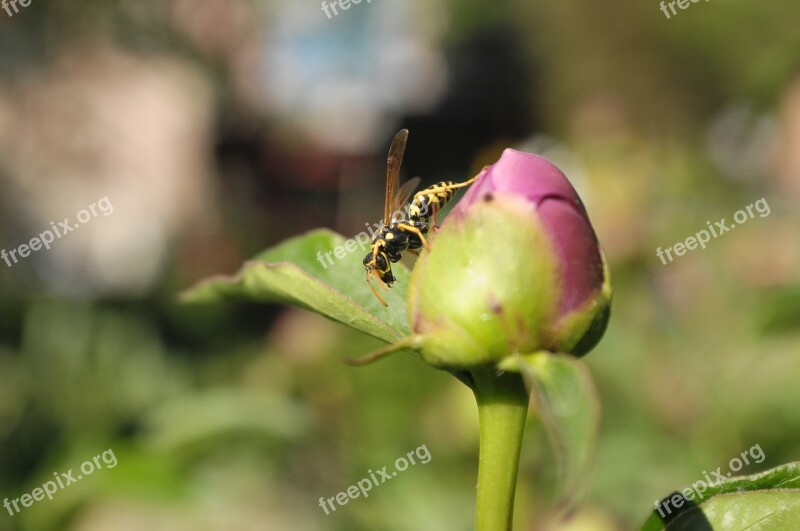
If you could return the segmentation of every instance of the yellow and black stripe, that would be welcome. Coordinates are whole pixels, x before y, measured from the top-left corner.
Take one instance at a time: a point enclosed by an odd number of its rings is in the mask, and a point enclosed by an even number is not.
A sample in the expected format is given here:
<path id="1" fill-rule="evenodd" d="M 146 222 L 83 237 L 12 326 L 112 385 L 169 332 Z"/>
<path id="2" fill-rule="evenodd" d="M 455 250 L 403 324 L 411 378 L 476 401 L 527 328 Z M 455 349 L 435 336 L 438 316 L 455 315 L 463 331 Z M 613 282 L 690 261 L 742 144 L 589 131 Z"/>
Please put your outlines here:
<path id="1" fill-rule="evenodd" d="M 409 219 L 416 222 L 421 221 L 427 222 L 433 217 L 435 221 L 436 213 L 442 209 L 454 196 L 457 190 L 470 185 L 476 180 L 477 176 L 468 181 L 461 183 L 456 183 L 452 181 L 442 181 L 423 190 L 415 194 L 408 208 L 409 215 Z"/>

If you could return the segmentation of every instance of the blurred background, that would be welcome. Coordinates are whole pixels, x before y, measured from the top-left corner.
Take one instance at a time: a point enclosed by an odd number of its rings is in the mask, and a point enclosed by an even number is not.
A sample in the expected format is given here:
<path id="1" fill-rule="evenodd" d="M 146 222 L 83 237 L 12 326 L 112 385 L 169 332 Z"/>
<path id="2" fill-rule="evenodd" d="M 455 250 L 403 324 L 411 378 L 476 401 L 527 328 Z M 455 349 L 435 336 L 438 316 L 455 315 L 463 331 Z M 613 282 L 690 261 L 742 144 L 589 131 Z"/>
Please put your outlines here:
<path id="1" fill-rule="evenodd" d="M 349 236 L 381 218 L 386 150 L 393 134 L 403 126 L 411 130 L 402 176 L 421 175 L 424 185 L 443 179 L 466 180 L 510 145 L 547 156 L 561 166 L 581 193 L 610 263 L 615 299 L 607 338 L 587 357 L 603 403 L 603 427 L 588 498 L 564 529 L 630 530 L 643 522 L 655 501 L 758 444 L 767 458 L 740 471 L 750 474 L 800 457 L 800 104 L 800 3 L 741 0 L 696 3 L 667 20 L 655 0 L 511 2 L 374 0 L 326 15 L 318 1 L 174 0 L 125 2 L 35 0 L 0 12 L 0 248 L 9 251 L 104 198 L 114 207 L 16 263 L 0 261 L 0 498 L 16 498 L 111 447 L 119 466 L 102 470 L 14 515 L 0 509 L 2 531 L 199 530 L 470 530 L 477 465 L 477 413 L 469 389 L 405 354 L 359 370 L 344 365 L 341 358 L 369 352 L 378 342 L 300 310 L 245 304 L 192 308 L 176 304 L 176 294 L 207 275 L 234 272 L 245 259 L 285 238 L 324 225 Z M 531 422 L 517 497 L 517 529 L 536 529 L 547 502 L 546 447 Z M 424 443 L 433 457 L 329 516 L 317 504 Z M 655 254 L 763 197 L 771 211 L 664 266 Z"/>

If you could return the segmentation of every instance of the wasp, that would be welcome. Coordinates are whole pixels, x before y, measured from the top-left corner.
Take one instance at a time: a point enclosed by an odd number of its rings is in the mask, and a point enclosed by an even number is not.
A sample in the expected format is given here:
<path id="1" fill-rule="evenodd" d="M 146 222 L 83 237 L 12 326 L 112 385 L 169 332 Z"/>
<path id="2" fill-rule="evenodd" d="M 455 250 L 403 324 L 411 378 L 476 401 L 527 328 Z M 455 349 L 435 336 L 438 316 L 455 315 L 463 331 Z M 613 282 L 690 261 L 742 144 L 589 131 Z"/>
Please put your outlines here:
<path id="1" fill-rule="evenodd" d="M 436 214 L 455 194 L 458 189 L 468 186 L 476 180 L 478 176 L 462 183 L 443 181 L 413 194 L 413 198 L 404 210 L 408 215 L 408 220 L 403 217 L 400 208 L 411 196 L 419 182 L 419 178 L 411 179 L 398 189 L 400 167 L 407 142 L 408 130 L 403 128 L 395 136 L 391 144 L 387 158 L 386 187 L 384 213 L 381 227 L 376 231 L 371 241 L 371 249 L 362 262 L 366 270 L 366 279 L 374 295 L 384 306 L 388 305 L 371 283 L 370 276 L 375 276 L 383 288 L 390 287 L 396 280 L 392 273 L 391 264 L 401 260 L 401 253 L 407 250 L 418 255 L 418 249 L 429 247 L 426 236 L 431 228 L 435 229 Z"/>

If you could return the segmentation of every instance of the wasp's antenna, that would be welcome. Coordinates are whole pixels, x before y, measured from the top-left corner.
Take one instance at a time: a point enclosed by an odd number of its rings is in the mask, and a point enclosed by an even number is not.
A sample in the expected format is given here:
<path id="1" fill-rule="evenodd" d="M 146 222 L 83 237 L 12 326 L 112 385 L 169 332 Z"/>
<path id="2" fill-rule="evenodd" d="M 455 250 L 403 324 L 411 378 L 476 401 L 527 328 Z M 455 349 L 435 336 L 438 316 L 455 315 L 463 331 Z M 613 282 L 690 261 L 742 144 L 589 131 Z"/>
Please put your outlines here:
<path id="1" fill-rule="evenodd" d="M 384 300 L 374 287 L 371 282 L 369 278 L 370 274 L 368 271 L 367 275 L 366 280 L 371 290 L 374 295 L 384 307 L 388 307 L 388 303 Z M 380 278 L 376 270 L 372 270 L 372 272 L 380 281 Z M 384 289 L 386 289 L 385 287 L 384 285 Z"/>
<path id="2" fill-rule="evenodd" d="M 384 291 L 388 291 L 388 288 L 386 284 L 382 281 L 380 276 L 377 270 L 373 270 L 374 277 L 375 276 L 380 282 L 379 284 Z"/>

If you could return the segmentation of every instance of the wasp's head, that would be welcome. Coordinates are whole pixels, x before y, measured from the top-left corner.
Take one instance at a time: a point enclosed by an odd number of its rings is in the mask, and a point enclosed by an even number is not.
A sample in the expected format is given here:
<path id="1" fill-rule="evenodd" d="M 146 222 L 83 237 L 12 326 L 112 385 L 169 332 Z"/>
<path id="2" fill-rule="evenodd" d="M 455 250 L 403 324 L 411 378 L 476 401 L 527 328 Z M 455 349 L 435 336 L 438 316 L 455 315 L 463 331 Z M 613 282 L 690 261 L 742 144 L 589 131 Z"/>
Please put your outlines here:
<path id="1" fill-rule="evenodd" d="M 392 273 L 389 257 L 381 245 L 375 244 L 371 252 L 366 255 L 363 262 L 366 272 L 366 279 L 373 293 L 376 297 L 385 307 L 389 305 L 378 293 L 370 281 L 370 276 L 376 276 L 381 282 L 381 286 L 385 289 L 393 283 L 395 279 Z"/>
<path id="2" fill-rule="evenodd" d="M 368 279 L 370 275 L 375 275 L 384 283 L 390 286 L 396 280 L 392 273 L 389 257 L 385 251 L 381 249 L 377 249 L 375 252 L 371 252 L 366 255 L 363 261 Z"/>

